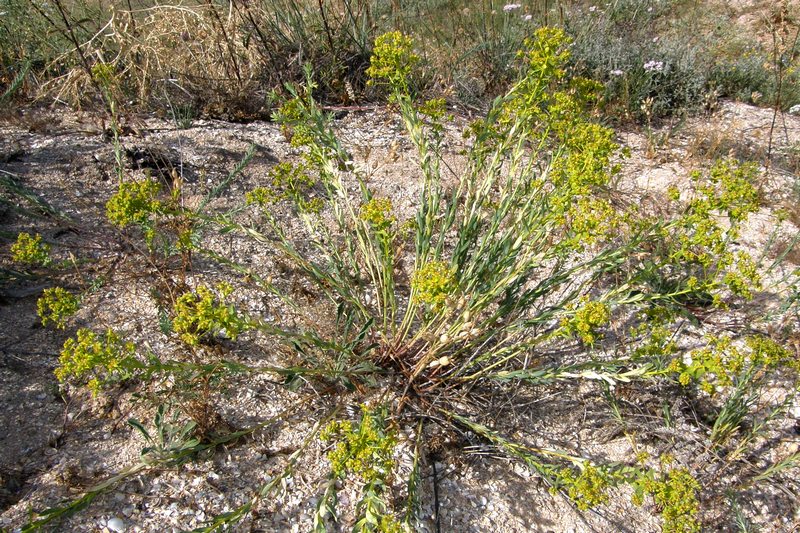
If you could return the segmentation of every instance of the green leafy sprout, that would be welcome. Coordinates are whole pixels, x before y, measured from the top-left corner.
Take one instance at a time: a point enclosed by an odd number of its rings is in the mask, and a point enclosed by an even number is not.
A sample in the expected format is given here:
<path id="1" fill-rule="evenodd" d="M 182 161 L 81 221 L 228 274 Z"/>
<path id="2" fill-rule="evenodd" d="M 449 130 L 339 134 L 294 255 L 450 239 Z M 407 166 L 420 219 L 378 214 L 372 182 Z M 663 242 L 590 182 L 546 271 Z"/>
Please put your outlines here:
<path id="1" fill-rule="evenodd" d="M 269 177 L 271 181 L 271 187 L 259 187 L 246 194 L 246 200 L 248 204 L 256 204 L 263 207 L 285 200 L 291 202 L 302 212 L 317 213 L 323 208 L 323 201 L 319 198 L 311 198 L 310 194 L 316 182 L 307 172 L 309 168 L 304 164 L 296 165 L 284 162 L 276 164 L 269 172 Z"/>

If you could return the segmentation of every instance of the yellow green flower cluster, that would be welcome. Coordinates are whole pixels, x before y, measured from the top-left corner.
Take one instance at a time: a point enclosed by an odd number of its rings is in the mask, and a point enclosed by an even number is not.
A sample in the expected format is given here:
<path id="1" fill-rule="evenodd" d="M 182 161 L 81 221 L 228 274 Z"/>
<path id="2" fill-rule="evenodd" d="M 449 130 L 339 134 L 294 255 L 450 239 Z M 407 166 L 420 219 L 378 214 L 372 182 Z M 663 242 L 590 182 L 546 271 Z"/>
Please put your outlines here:
<path id="1" fill-rule="evenodd" d="M 760 206 L 760 196 L 754 184 L 758 174 L 758 166 L 754 163 L 738 164 L 731 160 L 723 160 L 717 162 L 710 170 L 710 184 L 701 190 L 712 203 L 713 208 L 726 213 L 733 224 L 745 221 L 749 214 L 756 212 Z"/>
<path id="2" fill-rule="evenodd" d="M 419 112 L 424 115 L 435 121 L 438 121 L 442 119 L 446 116 L 446 100 L 443 98 L 435 98 L 424 101 L 419 107 Z"/>
<path id="3" fill-rule="evenodd" d="M 322 209 L 323 203 L 320 198 L 309 198 L 309 194 L 317 181 L 307 173 L 308 166 L 304 164 L 293 165 L 287 161 L 276 165 L 270 169 L 269 176 L 271 183 L 271 187 L 260 187 L 246 193 L 246 200 L 248 204 L 256 204 L 262 207 L 285 200 L 294 203 L 301 212 L 308 212 L 317 213 Z"/>
<path id="4" fill-rule="evenodd" d="M 64 345 L 59 360 L 59 367 L 54 371 L 58 381 L 63 382 L 70 378 L 82 380 L 90 375 L 94 376 L 88 381 L 87 385 L 93 393 L 99 392 L 101 385 L 110 377 L 124 370 L 135 357 L 135 346 L 130 342 L 124 342 L 117 333 L 109 328 L 104 335 L 99 335 L 90 330 L 82 328 L 78 330 L 75 338 L 68 339 Z"/>
<path id="5" fill-rule="evenodd" d="M 314 134 L 312 129 L 306 122 L 308 118 L 308 113 L 303 102 L 299 97 L 296 97 L 285 101 L 274 115 L 273 119 L 280 123 L 283 133 L 289 140 L 291 145 L 295 147 L 306 146 L 314 142 Z"/>
<path id="6" fill-rule="evenodd" d="M 695 533 L 701 529 L 698 519 L 700 505 L 697 495 L 701 487 L 697 480 L 685 469 L 672 469 L 665 475 L 661 475 L 658 479 L 653 475 L 644 476 L 636 482 L 636 491 L 632 499 L 634 504 L 641 505 L 645 494 L 651 494 L 657 507 L 661 510 L 662 522 L 662 532 L 667 533 Z"/>
<path id="7" fill-rule="evenodd" d="M 455 274 L 445 261 L 431 261 L 424 265 L 412 275 L 411 285 L 415 295 L 415 300 L 419 303 L 425 304 L 435 308 L 444 304 L 448 296 L 455 290 L 456 284 Z"/>
<path id="8" fill-rule="evenodd" d="M 564 137 L 562 141 L 567 149 L 564 156 L 556 159 L 553 166 L 552 179 L 566 193 L 573 195 L 586 195 L 596 188 L 607 184 L 610 177 L 610 159 L 620 146 L 613 141 L 614 131 L 599 124 L 584 122 L 579 122 L 559 133 Z"/>
<path id="9" fill-rule="evenodd" d="M 564 66 L 571 56 L 568 48 L 571 42 L 563 30 L 551 27 L 543 27 L 536 30 L 533 37 L 524 41 L 524 50 L 518 53 L 519 57 L 524 60 L 529 69 L 536 73 L 537 77 L 544 79 L 559 79 L 565 76 Z"/>
<path id="10" fill-rule="evenodd" d="M 394 467 L 393 453 L 397 442 L 396 435 L 385 427 L 384 418 L 385 414 L 381 410 L 373 411 L 362 405 L 362 415 L 359 423 L 356 427 L 349 420 L 333 421 L 324 428 L 319 437 L 324 441 L 336 441 L 335 447 L 327 454 L 331 465 L 332 471 L 336 477 L 342 478 L 349 474 L 353 474 L 359 477 L 367 484 L 379 480 L 386 482 L 389 478 Z"/>
<path id="11" fill-rule="evenodd" d="M 759 207 L 759 195 L 754 183 L 757 173 L 756 166 L 749 164 L 739 165 L 731 161 L 719 161 L 711 168 L 707 182 L 699 171 L 691 175 L 696 195 L 687 202 L 684 214 L 664 233 L 665 241 L 670 243 L 669 262 L 677 266 L 697 265 L 703 269 L 704 277 L 693 277 L 695 290 L 710 292 L 724 285 L 734 294 L 746 298 L 752 297 L 752 291 L 760 289 L 760 280 L 754 261 L 746 252 L 731 253 L 727 244 L 737 238 L 739 228 L 749 215 L 757 211 Z M 669 190 L 669 197 L 674 201 L 678 201 L 680 195 L 676 187 Z M 717 219 L 723 214 L 727 215 L 729 224 L 724 228 Z"/>
<path id="12" fill-rule="evenodd" d="M 601 470 L 589 464 L 585 464 L 577 477 L 572 469 L 560 470 L 558 478 L 560 483 L 566 488 L 568 496 L 576 505 L 580 510 L 584 511 L 602 504 L 608 501 L 609 497 L 607 491 L 609 484 L 608 479 Z"/>
<path id="13" fill-rule="evenodd" d="M 393 214 L 393 206 L 391 201 L 387 198 L 372 198 L 362 206 L 359 215 L 360 218 L 370 224 L 376 231 L 386 231 L 390 229 L 392 225 L 396 222 L 396 218 Z"/>
<path id="14" fill-rule="evenodd" d="M 621 220 L 616 210 L 606 199 L 586 196 L 573 201 L 568 209 L 567 218 L 573 235 L 571 242 L 576 248 L 580 248 L 582 244 L 590 245 L 608 238 L 612 235 L 613 231 L 620 226 Z"/>
<path id="15" fill-rule="evenodd" d="M 29 265 L 37 265 L 44 266 L 48 265 L 51 261 L 49 254 L 50 250 L 50 246 L 42 241 L 42 236 L 38 233 L 33 236 L 26 232 L 20 232 L 16 241 L 11 247 L 12 259 L 16 262 Z"/>
<path id="16" fill-rule="evenodd" d="M 643 343 L 634 350 L 634 358 L 650 361 L 657 361 L 661 362 L 668 361 L 670 357 L 676 353 L 678 349 L 677 345 L 673 339 L 673 333 L 669 328 L 662 324 L 651 324 L 647 323 L 642 326 L 633 332 L 634 334 L 641 333 L 648 335 Z"/>
<path id="17" fill-rule="evenodd" d="M 569 41 L 562 29 L 542 28 L 536 31 L 534 37 L 524 42 L 524 50 L 518 53 L 518 58 L 525 64 L 526 74 L 510 93 L 503 106 L 500 124 L 507 126 L 520 119 L 534 128 L 546 120 L 549 106 L 556 103 L 551 98 L 549 89 L 560 84 L 565 76 L 565 67 L 570 55 L 568 48 Z"/>
<path id="18" fill-rule="evenodd" d="M 199 286 L 195 292 L 188 292 L 180 296 L 175 305 L 174 311 L 175 315 L 172 324 L 174 331 L 179 334 L 181 339 L 191 346 L 198 346 L 206 337 L 222 333 L 234 341 L 248 326 L 247 321 L 240 316 L 233 305 L 225 305 L 224 301 L 232 291 L 232 287 L 224 282 L 217 286 L 217 294 L 205 285 Z"/>
<path id="19" fill-rule="evenodd" d="M 753 291 L 762 289 L 761 278 L 757 271 L 757 266 L 749 254 L 740 251 L 734 255 L 735 259 L 723 278 L 723 282 L 730 290 L 733 294 L 747 299 L 751 299 L 753 295 Z"/>
<path id="20" fill-rule="evenodd" d="M 609 323 L 611 316 L 611 311 L 609 306 L 603 302 L 595 301 L 588 301 L 576 311 L 571 319 L 563 319 L 562 326 L 567 335 L 577 334 L 584 343 L 591 345 L 597 340 L 599 335 L 597 330 L 603 326 Z"/>
<path id="21" fill-rule="evenodd" d="M 107 63 L 99 62 L 92 66 L 91 71 L 92 77 L 104 90 L 110 90 L 114 88 L 118 82 L 118 78 L 117 78 L 114 65 Z"/>
<path id="22" fill-rule="evenodd" d="M 74 295 L 61 287 L 46 288 L 37 302 L 37 312 L 42 321 L 43 325 L 53 324 L 57 329 L 64 329 L 66 325 L 66 318 L 76 313 L 79 308 L 79 299 Z"/>
<path id="23" fill-rule="evenodd" d="M 766 372 L 784 367 L 796 373 L 800 372 L 800 363 L 789 350 L 769 338 L 761 336 L 753 336 L 746 339 L 744 347 L 738 348 L 729 336 L 709 338 L 707 347 L 690 352 L 691 362 L 687 363 L 679 359 L 674 359 L 670 365 L 669 370 L 678 375 L 678 381 L 685 386 L 694 381 L 698 382 L 701 389 L 710 394 L 715 394 L 717 386 L 733 386 L 743 375 L 748 375 L 749 382 L 754 386 L 764 378 Z"/>
<path id="24" fill-rule="evenodd" d="M 444 128 L 444 124 L 445 120 L 452 120 L 452 115 L 447 115 L 446 102 L 445 98 L 435 98 L 424 101 L 417 109 L 419 113 L 427 117 L 426 125 L 430 128 L 432 140 L 439 141 L 443 140 Z"/>
<path id="25" fill-rule="evenodd" d="M 560 224 L 566 225 L 572 236 L 566 244 L 576 248 L 602 240 L 621 224 L 620 216 L 607 200 L 599 196 L 619 167 L 611 164 L 611 158 L 619 149 L 613 130 L 587 120 L 586 107 L 597 100 L 602 87 L 595 82 L 585 79 L 565 80 L 565 68 L 570 56 L 568 39 L 562 30 L 542 27 L 533 38 L 526 41 L 526 51 L 519 53 L 527 68 L 526 76 L 512 91 L 503 104 L 503 109 L 494 132 L 495 143 L 502 139 L 501 130 L 522 122 L 535 143 L 551 143 L 559 147 L 554 153 L 547 176 L 554 189 L 548 197 L 551 205 L 549 210 Z M 486 124 L 480 123 L 472 126 L 469 134 L 477 138 Z"/>
<path id="26" fill-rule="evenodd" d="M 113 195 L 106 204 L 107 218 L 115 225 L 121 228 L 134 224 L 146 224 L 152 215 L 159 212 L 161 208 L 161 202 L 156 198 L 162 188 L 156 180 L 147 179 L 140 181 L 132 181 L 120 183 L 118 192 Z"/>
<path id="27" fill-rule="evenodd" d="M 385 82 L 393 89 L 403 92 L 407 91 L 409 78 L 415 65 L 419 62 L 419 56 L 413 52 L 412 38 L 399 31 L 393 31 L 382 35 L 376 38 L 373 51 L 370 60 L 370 66 L 366 72 L 370 79 L 369 83 L 373 84 L 377 81 Z"/>

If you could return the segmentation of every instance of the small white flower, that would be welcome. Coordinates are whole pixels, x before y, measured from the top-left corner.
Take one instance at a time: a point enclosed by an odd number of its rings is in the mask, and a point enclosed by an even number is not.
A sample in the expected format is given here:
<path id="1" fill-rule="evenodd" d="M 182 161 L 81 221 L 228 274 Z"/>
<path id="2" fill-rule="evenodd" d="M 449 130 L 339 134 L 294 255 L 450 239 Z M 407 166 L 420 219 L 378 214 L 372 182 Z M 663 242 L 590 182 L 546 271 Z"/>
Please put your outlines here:
<path id="1" fill-rule="evenodd" d="M 591 6 L 589 9 L 590 12 L 595 12 L 597 9 L 597 7 L 595 6 Z"/>
<path id="2" fill-rule="evenodd" d="M 510 12 L 517 9 L 521 8 L 523 6 L 520 4 L 508 4 L 504 5 L 503 10 L 505 12 Z"/>
<path id="3" fill-rule="evenodd" d="M 524 16 L 523 15 L 523 20 L 528 21 L 532 20 L 533 16 L 529 14 Z"/>
<path id="4" fill-rule="evenodd" d="M 651 60 L 645 63 L 643 67 L 646 72 L 662 72 L 664 68 L 664 62 Z"/>
<path id="5" fill-rule="evenodd" d="M 610 71 L 610 73 L 611 75 L 616 77 L 621 76 L 624 74 L 624 71 L 623 71 L 619 69 L 617 69 Z"/>

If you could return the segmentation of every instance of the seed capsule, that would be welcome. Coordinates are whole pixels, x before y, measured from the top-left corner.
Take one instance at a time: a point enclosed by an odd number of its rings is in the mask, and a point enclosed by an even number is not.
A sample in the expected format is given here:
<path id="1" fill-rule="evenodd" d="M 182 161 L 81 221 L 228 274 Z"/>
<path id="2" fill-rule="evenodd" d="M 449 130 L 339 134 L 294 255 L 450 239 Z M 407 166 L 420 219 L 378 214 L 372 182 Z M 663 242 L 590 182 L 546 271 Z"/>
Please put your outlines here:
<path id="1" fill-rule="evenodd" d="M 431 362 L 428 366 L 428 368 L 435 368 L 449 365 L 450 363 L 449 357 L 445 356 Z"/>

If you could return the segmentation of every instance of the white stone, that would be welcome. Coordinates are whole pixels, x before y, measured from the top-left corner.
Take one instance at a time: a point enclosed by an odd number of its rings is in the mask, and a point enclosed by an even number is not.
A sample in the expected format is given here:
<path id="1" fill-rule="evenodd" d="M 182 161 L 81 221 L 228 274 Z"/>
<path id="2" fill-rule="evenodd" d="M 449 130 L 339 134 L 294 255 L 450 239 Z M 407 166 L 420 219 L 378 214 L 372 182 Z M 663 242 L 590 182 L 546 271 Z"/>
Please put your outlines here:
<path id="1" fill-rule="evenodd" d="M 116 517 L 109 519 L 105 526 L 112 531 L 118 533 L 124 532 L 126 528 L 125 524 L 122 519 Z"/>

